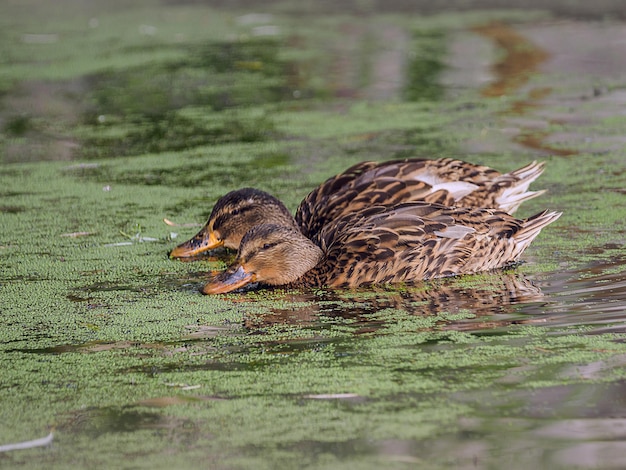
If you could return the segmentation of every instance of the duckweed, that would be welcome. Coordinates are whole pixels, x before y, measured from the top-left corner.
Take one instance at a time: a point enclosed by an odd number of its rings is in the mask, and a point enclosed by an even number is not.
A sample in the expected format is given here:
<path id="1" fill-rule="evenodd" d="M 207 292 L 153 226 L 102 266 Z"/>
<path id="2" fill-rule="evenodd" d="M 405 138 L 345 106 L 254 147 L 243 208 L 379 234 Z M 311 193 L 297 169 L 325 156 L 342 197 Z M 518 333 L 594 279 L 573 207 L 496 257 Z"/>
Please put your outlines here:
<path id="1" fill-rule="evenodd" d="M 476 464 L 496 467 L 519 457 L 518 469 L 538 463 L 520 449 L 520 435 L 547 455 L 565 444 L 537 437 L 546 421 L 585 416 L 596 404 L 574 398 L 591 396 L 599 402 L 623 393 L 625 345 L 620 304 L 623 263 L 625 177 L 620 150 L 597 152 L 599 141 L 568 157 L 545 156 L 510 147 L 466 154 L 467 143 L 490 138 L 506 123 L 503 113 L 517 96 L 488 100 L 471 88 L 450 94 L 439 84 L 450 33 L 490 19 L 533 20 L 537 13 L 514 12 L 418 17 L 384 16 L 384 25 L 410 32 L 408 48 L 415 52 L 397 100 L 361 100 L 338 88 L 330 71 L 328 45 L 349 30 L 360 52 L 343 58 L 356 69 L 371 67 L 378 49 L 372 45 L 380 17 L 362 18 L 361 30 L 342 14 L 300 19 L 275 11 L 272 16 L 242 20 L 238 12 L 218 11 L 199 6 L 157 6 L 149 0 L 121 13 L 98 7 L 70 17 L 50 5 L 40 5 L 49 22 L 45 27 L 17 3 L 0 7 L 4 21 L 3 97 L 34 89 L 58 90 L 59 102 L 41 115 L 9 115 L 2 130 L 0 266 L 0 387 L 1 445 L 55 433 L 52 447 L 1 454 L 0 461 L 14 468 L 68 467 L 357 468 L 457 468 Z M 165 225 L 164 217 L 181 224 L 204 223 L 217 197 L 240 186 L 256 186 L 276 194 L 293 210 L 312 187 L 361 159 L 456 156 L 463 158 L 508 172 L 535 158 L 547 160 L 547 171 L 535 185 L 549 193 L 525 204 L 520 215 L 527 216 L 545 208 L 564 211 L 564 217 L 542 233 L 525 256 L 526 263 L 507 273 L 491 273 L 406 286 L 381 286 L 350 291 L 279 289 L 205 297 L 198 291 L 212 271 L 224 267 L 227 254 L 188 263 L 168 259 L 167 252 L 199 227 Z M 618 133 L 620 120 L 616 117 L 576 127 L 578 133 Z M 369 87 L 375 74 L 365 73 L 354 83 L 344 76 L 334 78 L 359 90 Z M 271 22 L 275 37 L 254 36 L 254 21 Z M 41 32 L 44 45 L 16 39 L 29 30 Z M 554 76 L 530 77 L 529 86 L 544 87 Z M 585 102 L 585 111 L 601 105 Z"/>

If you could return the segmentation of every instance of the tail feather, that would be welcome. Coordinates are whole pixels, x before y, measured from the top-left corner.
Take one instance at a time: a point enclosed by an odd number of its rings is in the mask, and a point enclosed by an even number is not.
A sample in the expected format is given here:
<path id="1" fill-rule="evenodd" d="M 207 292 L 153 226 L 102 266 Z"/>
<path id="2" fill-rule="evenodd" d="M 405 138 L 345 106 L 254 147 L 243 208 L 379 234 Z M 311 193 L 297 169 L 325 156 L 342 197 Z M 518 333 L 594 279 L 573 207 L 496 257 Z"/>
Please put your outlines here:
<path id="1" fill-rule="evenodd" d="M 563 214 L 561 212 L 545 210 L 545 211 L 534 215 L 525 220 L 522 229 L 515 234 L 514 237 L 517 245 L 522 248 L 522 252 L 530 244 L 543 228 L 555 221 Z"/>
<path id="2" fill-rule="evenodd" d="M 528 185 L 529 184 L 540 176 L 543 172 L 545 168 L 545 162 L 540 162 L 534 161 L 529 164 L 523 167 L 513 171 L 509 173 L 514 176 L 518 179 L 524 181 L 528 181 Z"/>
<path id="3" fill-rule="evenodd" d="M 537 191 L 528 191 L 530 184 L 538 178 L 543 172 L 545 168 L 545 162 L 533 162 L 519 169 L 503 175 L 495 180 L 496 184 L 512 179 L 516 181 L 508 187 L 502 191 L 496 200 L 498 207 L 511 214 L 517 210 L 522 203 L 531 199 L 539 196 L 545 192 L 545 190 Z"/>
<path id="4" fill-rule="evenodd" d="M 511 192 L 517 188 L 513 187 L 505 190 L 500 197 L 497 198 L 498 207 L 512 215 L 519 207 L 523 203 L 529 200 L 544 194 L 546 190 L 531 191 Z"/>

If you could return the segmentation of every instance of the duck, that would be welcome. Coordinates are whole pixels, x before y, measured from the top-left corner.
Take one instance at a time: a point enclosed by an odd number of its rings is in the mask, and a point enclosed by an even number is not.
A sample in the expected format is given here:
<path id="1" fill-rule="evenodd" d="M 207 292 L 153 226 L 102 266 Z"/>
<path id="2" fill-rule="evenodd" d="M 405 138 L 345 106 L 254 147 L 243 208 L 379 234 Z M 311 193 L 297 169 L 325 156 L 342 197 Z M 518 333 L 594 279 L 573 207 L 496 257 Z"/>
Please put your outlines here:
<path id="1" fill-rule="evenodd" d="M 220 247 L 237 250 L 244 235 L 254 226 L 264 223 L 271 223 L 299 230 L 306 237 L 317 243 L 323 227 L 348 214 L 353 214 L 372 205 L 388 207 L 404 202 L 421 201 L 451 206 L 496 208 L 512 215 L 523 202 L 543 194 L 544 190 L 528 191 L 529 185 L 544 172 L 544 163 L 535 161 L 514 171 L 503 174 L 489 167 L 449 158 L 433 159 L 421 159 L 414 158 L 379 162 L 361 162 L 328 179 L 308 194 L 300 204 L 293 216 L 282 202 L 266 192 L 252 188 L 244 188 L 229 192 L 218 200 L 212 210 L 207 222 L 195 236 L 174 248 L 168 255 L 172 258 L 190 258 Z"/>
<path id="2" fill-rule="evenodd" d="M 373 205 L 351 214 L 345 214 L 322 228 L 316 244 L 295 227 L 272 223 L 262 223 L 251 228 L 242 238 L 236 259 L 228 268 L 211 279 L 202 289 L 203 294 L 223 294 L 242 288 L 252 283 L 270 286 L 303 287 L 351 288 L 374 284 L 414 283 L 439 278 L 500 269 L 517 263 L 525 250 L 542 230 L 561 216 L 560 212 L 545 210 L 526 219 L 518 219 L 502 210 L 489 208 L 449 207 L 441 204 L 422 201 L 413 201 L 390 206 Z"/>

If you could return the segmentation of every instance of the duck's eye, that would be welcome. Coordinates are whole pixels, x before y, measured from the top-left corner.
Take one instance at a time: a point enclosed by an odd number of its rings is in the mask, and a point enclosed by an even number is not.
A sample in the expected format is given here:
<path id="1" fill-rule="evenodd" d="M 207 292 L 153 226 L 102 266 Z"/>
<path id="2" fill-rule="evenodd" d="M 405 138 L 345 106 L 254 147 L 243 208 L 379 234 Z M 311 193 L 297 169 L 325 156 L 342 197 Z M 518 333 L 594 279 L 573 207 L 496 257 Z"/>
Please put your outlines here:
<path id="1" fill-rule="evenodd" d="M 240 209 L 235 209 L 231 210 L 231 215 L 237 215 L 241 212 Z"/>
<path id="2" fill-rule="evenodd" d="M 267 244 L 264 244 L 262 248 L 263 250 L 267 250 L 271 248 L 273 245 L 269 243 L 265 243 Z"/>

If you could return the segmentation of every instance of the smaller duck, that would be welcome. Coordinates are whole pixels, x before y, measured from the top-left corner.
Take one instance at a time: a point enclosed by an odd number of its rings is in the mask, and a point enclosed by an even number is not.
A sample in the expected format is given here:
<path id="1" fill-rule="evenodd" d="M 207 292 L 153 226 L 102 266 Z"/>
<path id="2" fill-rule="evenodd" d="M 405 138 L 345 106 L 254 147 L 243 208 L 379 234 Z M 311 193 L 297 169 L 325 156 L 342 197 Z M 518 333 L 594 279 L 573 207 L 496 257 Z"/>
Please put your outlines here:
<path id="1" fill-rule="evenodd" d="M 328 224 L 346 215 L 352 214 L 372 205 L 391 206 L 405 202 L 424 201 L 450 206 L 498 208 L 511 214 L 524 202 L 540 195 L 545 191 L 528 191 L 529 185 L 543 173 L 544 163 L 533 162 L 517 170 L 503 174 L 491 168 L 453 159 L 406 159 L 382 162 L 362 162 L 327 180 L 311 192 L 300 204 L 294 218 L 281 201 L 265 192 L 250 187 L 230 192 L 217 201 L 205 226 L 192 238 L 174 248 L 170 253 L 171 258 L 192 257 L 221 246 L 237 251 L 243 237 L 250 228 L 262 223 L 271 223 L 297 229 L 310 240 L 317 242 L 322 229 Z"/>
<path id="2" fill-rule="evenodd" d="M 257 225 L 250 229 L 242 239 L 237 257 L 233 264 L 206 284 L 202 291 L 206 294 L 226 293 L 255 282 L 270 286 L 345 287 L 387 283 L 411 283 L 435 278 L 460 275 L 501 268 L 517 262 L 524 251 L 544 227 L 558 219 L 562 213 L 545 211 L 524 220 L 517 219 L 502 210 L 479 208 L 457 208 L 424 202 L 411 202 L 390 207 L 373 206 L 339 218 L 322 229 L 319 235 L 319 245 L 307 238 L 296 227 L 267 223 Z"/>
<path id="3" fill-rule="evenodd" d="M 202 253 L 221 247 L 237 250 L 244 235 L 250 228 L 260 224 L 269 222 L 299 229 L 296 221 L 283 203 L 273 196 L 263 191 L 252 188 L 244 188 L 227 193 L 217 201 L 206 224 L 195 236 L 174 248 L 170 253 L 170 258 L 184 258 L 196 256 Z"/>

